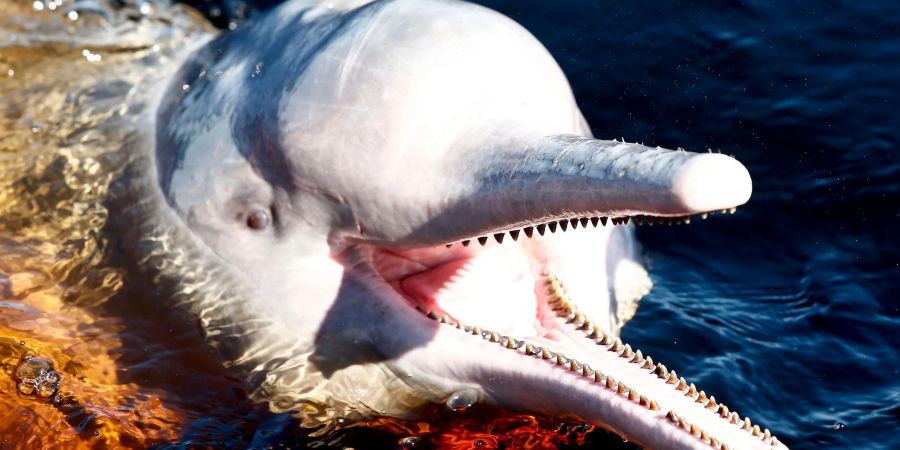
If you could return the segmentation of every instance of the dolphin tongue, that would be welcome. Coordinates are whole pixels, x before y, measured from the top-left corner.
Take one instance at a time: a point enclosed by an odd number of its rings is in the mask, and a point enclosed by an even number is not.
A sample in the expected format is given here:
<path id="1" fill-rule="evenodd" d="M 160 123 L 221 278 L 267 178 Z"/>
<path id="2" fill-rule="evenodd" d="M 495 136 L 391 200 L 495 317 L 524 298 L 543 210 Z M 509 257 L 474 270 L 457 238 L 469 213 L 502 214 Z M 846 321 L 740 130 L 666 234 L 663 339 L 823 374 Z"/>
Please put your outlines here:
<path id="1" fill-rule="evenodd" d="M 624 218 L 642 216 L 676 218 L 737 207 L 749 199 L 752 189 L 751 179 L 745 167 L 731 157 L 720 154 L 702 154 L 654 148 L 632 143 L 598 140 L 572 135 L 556 135 L 508 145 L 509 150 L 492 148 L 455 154 L 442 173 L 429 182 L 436 185 L 420 187 L 423 192 L 441 192 L 432 199 L 415 196 L 415 204 L 393 204 L 385 207 L 393 210 L 387 221 L 362 218 L 370 235 L 363 238 L 384 247 L 420 247 L 450 243 L 512 231 L 516 232 L 539 224 L 571 219 Z M 395 228 L 398 223 L 411 224 L 408 229 Z"/>

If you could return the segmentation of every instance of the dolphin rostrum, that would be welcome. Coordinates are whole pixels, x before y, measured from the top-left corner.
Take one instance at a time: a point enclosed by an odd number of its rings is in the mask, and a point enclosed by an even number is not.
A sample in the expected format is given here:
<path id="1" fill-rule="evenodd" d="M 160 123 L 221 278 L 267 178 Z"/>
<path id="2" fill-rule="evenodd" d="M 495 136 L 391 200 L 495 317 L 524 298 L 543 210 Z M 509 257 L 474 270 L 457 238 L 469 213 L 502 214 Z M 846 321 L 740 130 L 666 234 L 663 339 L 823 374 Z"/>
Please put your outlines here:
<path id="1" fill-rule="evenodd" d="M 749 200 L 752 188 L 748 171 L 731 156 L 668 150 L 614 140 L 594 140 L 560 68 L 534 37 L 510 19 L 476 5 L 446 0 L 332 1 L 292 0 L 203 45 L 186 60 L 155 110 L 156 133 L 144 165 L 130 172 L 129 191 L 141 198 L 129 206 L 137 260 L 171 291 L 171 309 L 197 321 L 206 340 L 228 367 L 245 380 L 251 396 L 278 411 L 304 411 L 308 421 L 324 423 L 340 417 L 411 416 L 426 403 L 445 402 L 452 408 L 483 402 L 532 413 L 581 418 L 650 448 L 785 448 L 776 438 L 616 336 L 651 283 L 638 258 L 629 222 L 681 223 L 692 216 L 732 209 Z"/>

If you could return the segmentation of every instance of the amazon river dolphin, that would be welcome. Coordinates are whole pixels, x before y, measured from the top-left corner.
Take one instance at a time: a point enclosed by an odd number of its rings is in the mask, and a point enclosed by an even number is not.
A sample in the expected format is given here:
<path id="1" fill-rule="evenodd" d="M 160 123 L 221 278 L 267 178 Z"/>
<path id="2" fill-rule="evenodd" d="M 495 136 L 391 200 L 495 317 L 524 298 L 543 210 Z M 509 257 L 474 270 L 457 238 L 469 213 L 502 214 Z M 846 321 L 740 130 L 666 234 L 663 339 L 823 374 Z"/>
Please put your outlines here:
<path id="1" fill-rule="evenodd" d="M 776 438 L 689 383 L 655 359 L 622 343 L 617 334 L 651 284 L 639 260 L 629 223 L 680 223 L 692 216 L 735 208 L 749 200 L 752 187 L 748 171 L 730 156 L 669 150 L 592 137 L 559 65 L 533 36 L 509 19 L 480 6 L 446 0 L 333 1 L 292 0 L 206 43 L 186 58 L 149 117 L 156 129 L 143 166 L 136 164 L 118 187 L 136 195 L 127 209 L 137 264 L 153 274 L 156 287 L 171 291 L 169 309 L 197 323 L 207 343 L 247 385 L 252 398 L 320 423 L 348 417 L 413 416 L 426 404 L 444 402 L 453 409 L 483 402 L 514 410 L 585 420 L 649 448 L 785 448 Z"/>

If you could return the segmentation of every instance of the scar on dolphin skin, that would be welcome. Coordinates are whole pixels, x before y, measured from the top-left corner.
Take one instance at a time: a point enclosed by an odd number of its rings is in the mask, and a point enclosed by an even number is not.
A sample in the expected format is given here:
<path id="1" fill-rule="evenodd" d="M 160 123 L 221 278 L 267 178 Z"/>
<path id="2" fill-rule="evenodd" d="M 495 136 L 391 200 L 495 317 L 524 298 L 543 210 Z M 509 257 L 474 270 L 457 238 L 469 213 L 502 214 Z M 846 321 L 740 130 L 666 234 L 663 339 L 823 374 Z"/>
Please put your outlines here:
<path id="1" fill-rule="evenodd" d="M 557 63 L 533 36 L 516 23 L 489 9 L 459 1 L 417 0 L 323 2 L 291 0 L 183 55 L 182 68 L 157 100 L 155 142 L 126 182 L 142 208 L 129 208 L 123 218 L 147 245 L 135 246 L 135 261 L 167 261 L 139 269 L 173 292 L 169 308 L 198 322 L 206 342 L 247 386 L 250 397 L 277 411 L 295 411 L 309 427 L 334 422 L 343 417 L 411 416 L 424 405 L 461 397 L 513 410 L 552 416 L 575 416 L 650 448 L 786 448 L 779 440 L 649 356 L 621 341 L 617 333 L 651 285 L 634 238 L 633 225 L 673 225 L 715 212 L 732 213 L 751 198 L 752 184 L 748 170 L 733 157 L 594 138 Z"/>

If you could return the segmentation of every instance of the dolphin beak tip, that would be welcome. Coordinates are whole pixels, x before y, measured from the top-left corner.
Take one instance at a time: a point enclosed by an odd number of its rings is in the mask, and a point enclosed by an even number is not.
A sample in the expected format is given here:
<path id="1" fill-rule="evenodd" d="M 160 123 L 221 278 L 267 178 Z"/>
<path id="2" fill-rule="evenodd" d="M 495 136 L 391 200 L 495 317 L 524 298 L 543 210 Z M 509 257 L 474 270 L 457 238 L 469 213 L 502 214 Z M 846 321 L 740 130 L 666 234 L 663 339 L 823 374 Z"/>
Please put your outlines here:
<path id="1" fill-rule="evenodd" d="M 696 155 L 678 169 L 672 181 L 672 192 L 680 201 L 683 208 L 693 213 L 730 209 L 744 204 L 749 200 L 752 193 L 752 180 L 746 167 L 735 159 L 726 155 L 714 153 Z"/>

